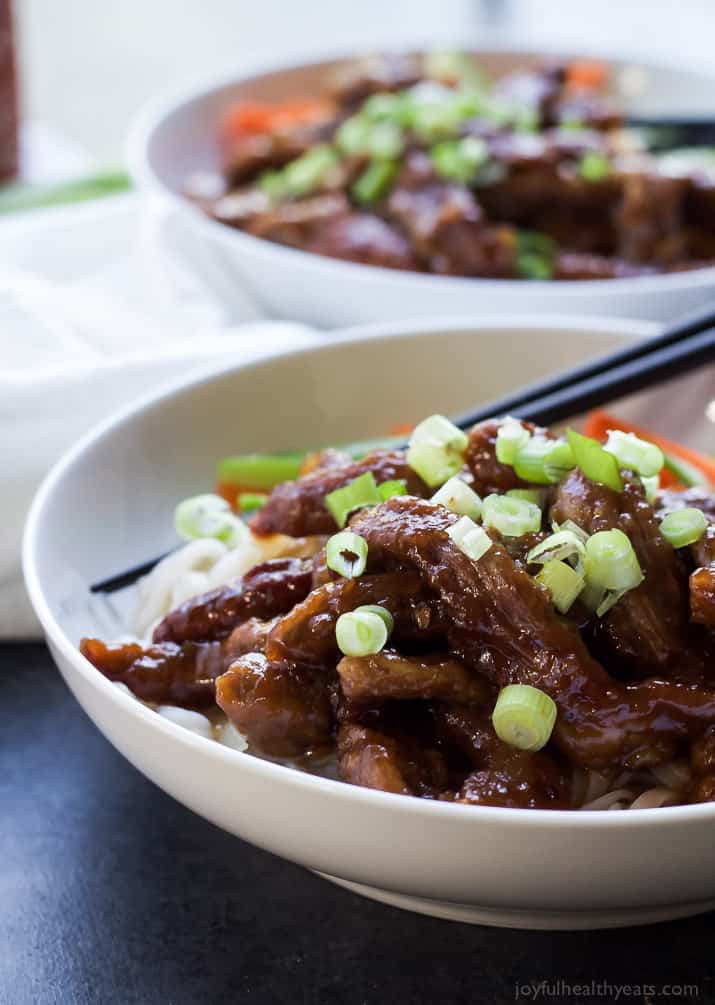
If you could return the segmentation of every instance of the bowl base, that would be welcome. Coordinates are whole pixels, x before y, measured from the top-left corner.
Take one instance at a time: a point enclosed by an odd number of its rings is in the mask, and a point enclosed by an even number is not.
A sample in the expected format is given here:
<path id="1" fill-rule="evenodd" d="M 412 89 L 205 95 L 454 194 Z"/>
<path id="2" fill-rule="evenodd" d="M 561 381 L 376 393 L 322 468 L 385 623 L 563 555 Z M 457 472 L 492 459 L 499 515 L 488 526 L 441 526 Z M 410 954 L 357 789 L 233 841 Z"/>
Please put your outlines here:
<path id="1" fill-rule="evenodd" d="M 447 920 L 503 928 L 541 930 L 589 930 L 635 926 L 679 919 L 715 909 L 715 900 L 693 902 L 637 909 L 615 909 L 580 911 L 518 910 L 498 909 L 436 900 L 397 893 L 348 881 L 319 872 L 321 877 L 354 893 L 398 908 Z"/>

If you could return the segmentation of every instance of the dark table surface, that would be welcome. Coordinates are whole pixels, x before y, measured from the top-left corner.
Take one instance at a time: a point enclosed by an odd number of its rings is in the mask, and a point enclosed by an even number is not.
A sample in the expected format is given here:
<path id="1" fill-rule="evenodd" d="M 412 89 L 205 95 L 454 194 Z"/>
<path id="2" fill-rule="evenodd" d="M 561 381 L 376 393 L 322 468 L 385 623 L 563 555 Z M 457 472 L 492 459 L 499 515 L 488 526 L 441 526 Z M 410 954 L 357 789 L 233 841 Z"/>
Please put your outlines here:
<path id="1" fill-rule="evenodd" d="M 630 985 L 620 1001 L 715 1001 L 714 915 L 629 930 L 564 933 L 510 931 L 455 924 L 392 909 L 345 892 L 307 872 L 229 836 L 177 804 L 140 775 L 100 735 L 70 695 L 42 644 L 0 645 L 0 1001 L 2 1005 L 199 1003 L 289 1003 L 359 1005 L 366 1003 L 496 1003 L 520 1001 L 614 1001 L 618 985 Z M 551 988 L 539 997 L 516 996 L 516 986 L 546 980 Z M 566 986 L 594 981 L 594 994 L 570 993 Z M 671 993 L 667 984 L 696 984 L 692 994 Z"/>

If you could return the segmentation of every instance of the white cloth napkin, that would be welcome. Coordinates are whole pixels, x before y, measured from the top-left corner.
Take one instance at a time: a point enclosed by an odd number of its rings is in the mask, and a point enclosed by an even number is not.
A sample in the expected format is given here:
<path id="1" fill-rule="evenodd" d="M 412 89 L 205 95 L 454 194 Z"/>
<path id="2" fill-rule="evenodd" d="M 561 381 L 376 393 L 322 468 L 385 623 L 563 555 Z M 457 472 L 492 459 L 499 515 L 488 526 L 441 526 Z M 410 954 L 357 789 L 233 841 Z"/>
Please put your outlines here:
<path id="1" fill-rule="evenodd" d="M 75 439 L 110 412 L 182 373 L 188 374 L 218 358 L 232 361 L 253 358 L 315 341 L 316 333 L 302 325 L 262 320 L 248 297 L 240 313 L 229 316 L 184 260 L 180 222 L 163 208 L 148 206 L 135 195 L 80 206 L 18 215 L 0 224 L 0 613 L 0 638 L 28 638 L 41 633 L 24 591 L 20 567 L 20 546 L 23 523 L 33 494 L 48 468 Z"/>

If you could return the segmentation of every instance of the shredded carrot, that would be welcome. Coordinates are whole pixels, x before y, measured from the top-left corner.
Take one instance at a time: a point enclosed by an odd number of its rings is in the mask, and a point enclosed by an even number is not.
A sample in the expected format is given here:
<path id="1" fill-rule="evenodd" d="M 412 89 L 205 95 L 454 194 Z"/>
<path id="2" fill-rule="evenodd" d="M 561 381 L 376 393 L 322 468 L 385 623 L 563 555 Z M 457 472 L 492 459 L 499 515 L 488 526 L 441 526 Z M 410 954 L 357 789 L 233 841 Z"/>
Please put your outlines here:
<path id="1" fill-rule="evenodd" d="M 224 118 L 223 127 L 226 136 L 233 137 L 244 134 L 253 134 L 271 132 L 326 119 L 334 112 L 334 103 L 322 98 L 300 98 L 276 104 L 253 101 L 245 101 L 232 106 Z"/>
<path id="2" fill-rule="evenodd" d="M 641 427 L 623 421 L 601 410 L 596 410 L 589 415 L 584 427 L 584 434 L 600 441 L 606 441 L 608 430 L 615 429 L 632 433 L 659 446 L 664 453 L 685 462 L 705 477 L 715 487 L 715 460 L 671 440 L 655 435 Z M 661 487 L 668 487 L 679 485 L 678 481 L 669 470 L 665 469 L 661 472 Z"/>
<path id="3" fill-rule="evenodd" d="M 390 427 L 387 435 L 396 436 L 408 435 L 414 430 L 414 424 L 408 423 L 397 423 Z"/>
<path id="4" fill-rule="evenodd" d="M 608 67 L 603 63 L 598 61 L 584 60 L 570 62 L 566 71 L 566 87 L 570 90 L 597 90 L 605 85 L 608 74 Z"/>
<path id="5" fill-rule="evenodd" d="M 216 494 L 220 496 L 228 502 L 232 509 L 237 510 L 238 497 L 242 494 L 246 493 L 262 495 L 266 493 L 265 487 L 254 487 L 245 485 L 233 484 L 222 482 L 216 484 L 215 490 Z"/>

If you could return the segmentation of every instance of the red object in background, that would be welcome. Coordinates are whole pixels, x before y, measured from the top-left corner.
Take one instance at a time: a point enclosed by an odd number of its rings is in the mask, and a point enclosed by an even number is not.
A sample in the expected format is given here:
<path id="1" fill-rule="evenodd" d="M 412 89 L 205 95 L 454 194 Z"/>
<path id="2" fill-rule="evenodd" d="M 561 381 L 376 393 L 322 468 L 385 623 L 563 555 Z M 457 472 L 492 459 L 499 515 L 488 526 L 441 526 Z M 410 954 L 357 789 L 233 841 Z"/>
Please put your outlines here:
<path id="1" fill-rule="evenodd" d="M 0 0 L 0 180 L 13 177 L 18 171 L 18 112 L 15 52 L 12 21 L 11 0 Z"/>

